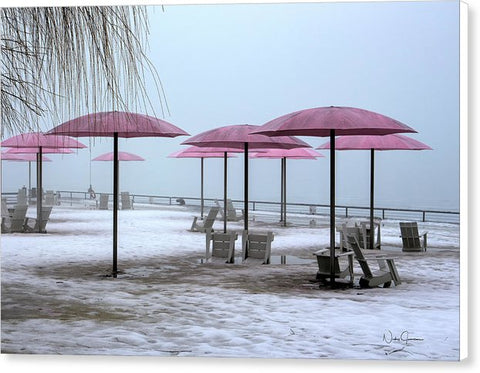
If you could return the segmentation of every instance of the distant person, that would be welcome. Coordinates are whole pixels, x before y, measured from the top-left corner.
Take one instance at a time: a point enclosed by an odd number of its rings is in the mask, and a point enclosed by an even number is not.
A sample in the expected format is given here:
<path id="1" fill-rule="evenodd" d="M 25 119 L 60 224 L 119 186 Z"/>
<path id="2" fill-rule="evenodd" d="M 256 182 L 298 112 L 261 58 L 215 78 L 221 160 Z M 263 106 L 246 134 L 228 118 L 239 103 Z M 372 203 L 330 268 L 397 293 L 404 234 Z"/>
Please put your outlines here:
<path id="1" fill-rule="evenodd" d="M 90 194 L 90 199 L 96 199 L 96 195 L 92 187 L 92 186 L 91 184 L 88 190 L 89 196 Z"/>

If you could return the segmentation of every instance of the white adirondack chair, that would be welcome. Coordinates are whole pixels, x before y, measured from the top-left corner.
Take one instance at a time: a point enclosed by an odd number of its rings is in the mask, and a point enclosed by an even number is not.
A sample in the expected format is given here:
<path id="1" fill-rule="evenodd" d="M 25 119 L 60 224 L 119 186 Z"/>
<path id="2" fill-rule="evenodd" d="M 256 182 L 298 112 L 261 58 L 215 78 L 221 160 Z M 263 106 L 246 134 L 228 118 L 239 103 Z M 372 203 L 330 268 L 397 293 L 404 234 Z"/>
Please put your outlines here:
<path id="1" fill-rule="evenodd" d="M 242 238 L 242 261 L 246 262 L 252 259 L 260 260 L 262 264 L 270 264 L 271 252 L 271 243 L 273 242 L 274 238 L 273 232 L 268 232 L 264 234 L 254 233 L 250 233 L 246 231 L 243 231 Z"/>

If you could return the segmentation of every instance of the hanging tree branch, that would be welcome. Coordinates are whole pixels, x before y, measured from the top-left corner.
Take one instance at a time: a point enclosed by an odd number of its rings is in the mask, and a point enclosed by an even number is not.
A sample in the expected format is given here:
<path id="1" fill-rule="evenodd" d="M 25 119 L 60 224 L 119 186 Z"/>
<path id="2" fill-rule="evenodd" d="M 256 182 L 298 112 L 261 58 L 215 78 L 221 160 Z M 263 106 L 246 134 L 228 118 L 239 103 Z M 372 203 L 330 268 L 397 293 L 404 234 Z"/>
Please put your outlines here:
<path id="1" fill-rule="evenodd" d="M 147 11 L 145 7 L 126 6 L 90 7 L 1 8 L 1 102 L 2 138 L 5 132 L 12 133 L 37 129 L 40 116 L 47 116 L 53 124 L 90 111 L 111 110 L 153 110 L 152 98 L 147 94 L 145 74 L 151 74 L 162 113 L 167 109 L 162 88 L 157 72 L 145 54 L 148 31 Z"/>

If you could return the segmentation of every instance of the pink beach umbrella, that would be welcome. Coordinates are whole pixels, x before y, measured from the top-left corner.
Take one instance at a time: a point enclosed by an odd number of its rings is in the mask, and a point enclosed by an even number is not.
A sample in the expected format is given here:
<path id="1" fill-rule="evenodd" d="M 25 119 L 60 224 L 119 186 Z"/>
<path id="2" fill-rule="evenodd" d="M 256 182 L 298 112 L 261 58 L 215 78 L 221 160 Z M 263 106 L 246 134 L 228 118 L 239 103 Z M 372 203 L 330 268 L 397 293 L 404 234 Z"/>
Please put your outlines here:
<path id="1" fill-rule="evenodd" d="M 296 148 L 294 149 L 269 149 L 262 153 L 255 153 L 251 158 L 276 159 L 281 159 L 281 215 L 280 222 L 283 222 L 283 225 L 286 226 L 286 179 L 287 159 L 292 159 L 315 160 L 320 157 L 325 157 L 321 154 L 312 149 L 304 148 Z"/>
<path id="2" fill-rule="evenodd" d="M 36 161 L 37 158 L 35 154 L 19 154 L 11 153 L 7 151 L 3 151 L 1 154 L 1 160 L 4 161 L 10 161 L 29 162 Z M 42 156 L 42 162 L 51 162 L 52 160 L 46 156 Z"/>
<path id="3" fill-rule="evenodd" d="M 244 229 L 248 232 L 248 167 L 249 149 L 268 149 L 273 148 L 290 149 L 302 147 L 308 148 L 311 146 L 303 141 L 291 136 L 270 137 L 262 135 L 251 134 L 255 130 L 259 130 L 259 126 L 243 124 L 245 125 L 230 125 L 209 130 L 192 137 L 182 144 L 193 145 L 203 147 L 227 147 L 243 149 L 244 153 Z M 224 201 L 225 213 L 224 228 L 226 232 L 227 200 L 225 192 Z M 226 173 L 224 178 L 226 179 Z"/>
<path id="4" fill-rule="evenodd" d="M 145 159 L 137 155 L 132 153 L 119 151 L 118 154 L 118 161 L 145 161 Z M 92 161 L 107 161 L 112 162 L 114 159 L 114 154 L 113 152 L 109 152 L 96 157 L 96 158 L 92 159 Z M 89 188 L 92 188 L 91 184 Z"/>
<path id="5" fill-rule="evenodd" d="M 281 136 L 290 135 L 324 137 L 330 137 L 331 148 L 330 153 L 330 268 L 331 286 L 335 288 L 335 137 L 339 135 L 385 135 L 395 133 L 417 132 L 408 126 L 392 118 L 370 111 L 358 108 L 330 106 L 307 109 L 294 112 L 281 116 L 266 123 L 253 133 L 271 136 Z"/>
<path id="6" fill-rule="evenodd" d="M 145 161 L 145 159 L 135 154 L 127 152 L 123 152 L 119 151 L 118 154 L 118 160 L 121 161 Z M 92 159 L 92 161 L 113 161 L 114 159 L 114 154 L 113 152 L 109 152 L 96 157 L 96 158 Z"/>
<path id="7" fill-rule="evenodd" d="M 429 146 L 419 141 L 403 135 L 397 134 L 389 134 L 391 135 L 377 136 L 374 135 L 370 136 L 366 135 L 362 136 L 342 136 L 334 140 L 336 150 L 370 150 L 370 239 L 369 248 L 373 250 L 374 244 L 374 231 L 373 227 L 374 213 L 374 154 L 375 150 L 379 151 L 394 150 L 432 150 Z M 330 142 L 327 142 L 316 149 L 330 149 Z"/>
<path id="8" fill-rule="evenodd" d="M 172 138 L 189 134 L 170 123 L 154 117 L 142 114 L 126 112 L 112 111 L 109 112 L 103 112 L 91 113 L 68 121 L 54 128 L 47 133 L 50 135 L 65 135 L 77 137 L 113 137 L 113 248 L 113 256 L 112 277 L 117 278 L 117 248 L 118 226 L 118 183 L 119 177 L 118 138 L 149 137 L 167 137 Z"/>
<path id="9" fill-rule="evenodd" d="M 18 135 L 2 141 L 1 146 L 3 147 L 20 148 L 29 148 L 36 151 L 37 157 L 37 221 L 41 221 L 42 211 L 42 167 L 43 149 L 74 148 L 81 149 L 87 146 L 70 137 L 61 135 L 55 136 L 48 136 L 39 132 L 33 132 L 31 133 L 26 133 Z M 39 233 L 42 233 L 41 229 L 39 224 Z"/>
<path id="10" fill-rule="evenodd" d="M 204 209 L 204 158 L 222 158 L 226 161 L 227 158 L 236 157 L 230 153 L 238 153 L 243 151 L 235 148 L 215 148 L 207 147 L 203 148 L 201 147 L 191 146 L 191 147 L 172 153 L 167 157 L 174 158 L 200 158 L 201 162 L 201 218 L 203 221 Z M 226 162 L 224 162 L 224 168 L 226 171 Z"/>
<path id="11" fill-rule="evenodd" d="M 48 148 L 43 147 L 42 150 L 42 154 L 71 154 L 75 152 L 72 149 L 68 148 Z M 11 154 L 35 154 L 38 152 L 38 148 L 10 148 L 7 152 Z"/>

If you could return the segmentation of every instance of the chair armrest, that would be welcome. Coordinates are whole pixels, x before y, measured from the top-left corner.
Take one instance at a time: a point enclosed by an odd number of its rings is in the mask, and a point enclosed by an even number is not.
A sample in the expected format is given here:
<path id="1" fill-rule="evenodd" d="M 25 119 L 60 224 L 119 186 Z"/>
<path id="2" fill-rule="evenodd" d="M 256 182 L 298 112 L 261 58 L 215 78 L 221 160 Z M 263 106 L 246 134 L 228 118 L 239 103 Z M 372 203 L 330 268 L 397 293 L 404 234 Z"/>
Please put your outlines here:
<path id="1" fill-rule="evenodd" d="M 324 249 L 320 249 L 313 253 L 313 255 L 321 255 L 325 253 L 330 251 L 329 247 Z M 354 252 L 352 251 L 346 251 L 341 253 L 335 254 L 335 257 L 337 257 L 349 255 L 354 255 Z"/>
<path id="2" fill-rule="evenodd" d="M 338 257 L 343 256 L 347 256 L 354 255 L 354 252 L 352 251 L 348 251 L 335 255 Z"/>

